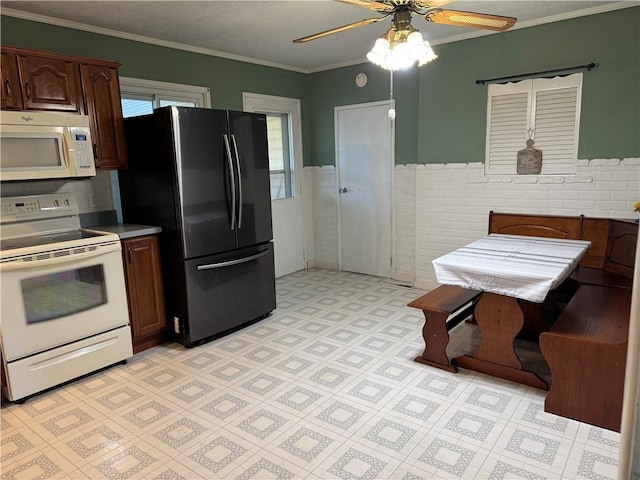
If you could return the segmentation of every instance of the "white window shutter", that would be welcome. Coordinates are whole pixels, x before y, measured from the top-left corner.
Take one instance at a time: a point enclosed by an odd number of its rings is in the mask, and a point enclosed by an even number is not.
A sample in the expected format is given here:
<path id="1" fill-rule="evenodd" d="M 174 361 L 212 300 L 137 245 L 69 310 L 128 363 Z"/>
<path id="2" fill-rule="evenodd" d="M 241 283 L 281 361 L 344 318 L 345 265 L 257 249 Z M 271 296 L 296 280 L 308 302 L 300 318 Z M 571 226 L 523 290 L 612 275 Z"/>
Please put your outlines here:
<path id="1" fill-rule="evenodd" d="M 489 85 L 485 172 L 487 174 L 516 174 L 516 153 L 523 148 L 529 121 L 530 87 L 530 81 L 528 81 L 529 87 L 520 84 L 502 85 Z M 491 88 L 493 87 L 512 87 L 510 88 Z"/>
<path id="2" fill-rule="evenodd" d="M 533 130 L 534 147 L 542 151 L 542 175 L 563 175 L 576 173 L 582 78 L 582 73 L 549 79 L 537 79 L 502 85 L 490 85 L 488 91 L 485 173 L 489 175 L 517 175 L 517 152 L 525 148 L 529 128 Z"/>
<path id="3" fill-rule="evenodd" d="M 535 148 L 542 150 L 542 169 L 541 174 L 559 175 L 576 173 L 579 123 L 581 82 L 582 74 L 576 74 L 566 77 L 559 77 L 551 79 L 537 79 L 533 81 L 534 100 L 534 120 L 533 125 L 534 131 Z"/>

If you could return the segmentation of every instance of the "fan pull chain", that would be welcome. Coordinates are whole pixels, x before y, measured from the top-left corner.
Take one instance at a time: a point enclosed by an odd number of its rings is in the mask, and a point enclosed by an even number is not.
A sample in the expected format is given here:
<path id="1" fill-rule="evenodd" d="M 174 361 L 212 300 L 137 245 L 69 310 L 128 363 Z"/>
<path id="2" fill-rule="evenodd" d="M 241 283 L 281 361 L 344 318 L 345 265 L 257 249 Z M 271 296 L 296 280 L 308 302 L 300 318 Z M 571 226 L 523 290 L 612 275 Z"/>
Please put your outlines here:
<path id="1" fill-rule="evenodd" d="M 393 106 L 393 70 L 390 70 L 390 107 L 388 112 L 388 116 L 391 121 L 395 120 L 396 112 Z"/>

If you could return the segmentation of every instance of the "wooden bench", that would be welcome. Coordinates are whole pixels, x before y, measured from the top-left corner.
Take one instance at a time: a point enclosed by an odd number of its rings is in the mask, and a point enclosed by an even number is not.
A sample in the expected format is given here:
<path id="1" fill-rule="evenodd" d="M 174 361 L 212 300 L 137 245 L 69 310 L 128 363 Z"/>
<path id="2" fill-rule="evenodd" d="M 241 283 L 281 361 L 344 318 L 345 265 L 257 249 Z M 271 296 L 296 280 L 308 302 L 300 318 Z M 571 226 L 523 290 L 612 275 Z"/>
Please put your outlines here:
<path id="1" fill-rule="evenodd" d="M 568 216 L 524 214 L 501 213 L 490 211 L 489 216 L 489 222 L 488 233 L 531 236 L 577 240 L 581 239 L 583 216 L 572 217 Z M 547 324 L 553 322 L 556 318 L 546 318 L 558 316 L 555 305 L 567 303 L 577 288 L 572 281 L 568 281 L 550 294 L 549 301 L 542 304 L 530 302 L 525 300 L 520 300 L 519 303 L 524 315 L 524 325 L 517 338 L 530 341 L 537 342 L 540 334 L 548 330 Z"/>
<path id="2" fill-rule="evenodd" d="M 583 223 L 582 239 L 591 241 L 592 245 L 577 270 L 573 273 L 571 278 L 582 284 L 608 286 L 619 288 L 631 288 L 632 286 L 638 230 L 638 225 L 630 220 L 623 220 L 592 218 L 584 217 Z"/>
<path id="3" fill-rule="evenodd" d="M 631 289 L 586 285 L 582 285 L 549 331 L 540 335 L 540 349 L 550 368 L 552 377 L 551 386 L 545 402 L 545 411 L 620 432 L 631 298 Z"/>
<path id="4" fill-rule="evenodd" d="M 408 306 L 421 309 L 426 317 L 422 332 L 425 343 L 425 349 L 422 355 L 415 358 L 415 361 L 421 363 L 443 369 L 452 372 L 457 372 L 457 367 L 453 366 L 446 354 L 446 348 L 449 342 L 449 336 L 448 331 L 472 314 L 475 304 L 483 292 L 452 285 L 442 285 L 429 292 L 408 304 Z"/>
<path id="5" fill-rule="evenodd" d="M 558 309 L 554 306 L 568 303 L 579 285 L 595 285 L 629 289 L 632 287 L 638 229 L 638 225 L 632 220 L 623 220 L 578 216 L 568 216 L 500 213 L 491 211 L 489 215 L 489 233 L 496 233 L 586 240 L 591 242 L 591 246 L 580 262 L 578 267 L 567 281 L 552 292 L 546 302 L 540 305 L 524 301 L 520 302 L 525 318 L 525 325 L 518 337 L 527 340 L 537 341 L 538 335 L 549 329 L 545 326 L 555 319 L 546 317 L 556 317 Z"/>

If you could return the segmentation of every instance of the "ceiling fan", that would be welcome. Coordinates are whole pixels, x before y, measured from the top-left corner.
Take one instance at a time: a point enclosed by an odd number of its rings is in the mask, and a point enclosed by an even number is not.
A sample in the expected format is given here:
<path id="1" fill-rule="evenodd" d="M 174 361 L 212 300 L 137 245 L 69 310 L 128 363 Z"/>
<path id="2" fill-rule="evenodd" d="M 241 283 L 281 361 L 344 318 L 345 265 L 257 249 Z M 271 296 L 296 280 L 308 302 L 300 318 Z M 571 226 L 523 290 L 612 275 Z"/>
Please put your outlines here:
<path id="1" fill-rule="evenodd" d="M 294 43 L 303 43 L 337 33 L 370 24 L 376 23 L 393 15 L 390 32 L 412 32 L 411 21 L 412 15 L 421 16 L 428 22 L 449 25 L 470 27 L 498 31 L 505 31 L 516 23 L 516 18 L 481 13 L 441 9 L 441 7 L 454 1 L 453 0 L 334 0 L 366 8 L 382 14 L 382 16 L 362 20 L 303 37 L 293 40 Z"/>

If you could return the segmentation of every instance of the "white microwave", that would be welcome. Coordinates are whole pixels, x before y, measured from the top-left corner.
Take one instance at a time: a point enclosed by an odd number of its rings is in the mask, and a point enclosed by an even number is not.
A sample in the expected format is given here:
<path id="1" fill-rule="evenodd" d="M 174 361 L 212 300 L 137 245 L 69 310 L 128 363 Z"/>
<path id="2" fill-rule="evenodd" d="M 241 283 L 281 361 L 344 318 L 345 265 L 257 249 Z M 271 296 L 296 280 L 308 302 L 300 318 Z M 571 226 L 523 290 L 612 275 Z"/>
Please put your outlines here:
<path id="1" fill-rule="evenodd" d="M 19 111 L 0 111 L 0 181 L 90 177 L 96 174 L 88 116 L 58 113 Z"/>

